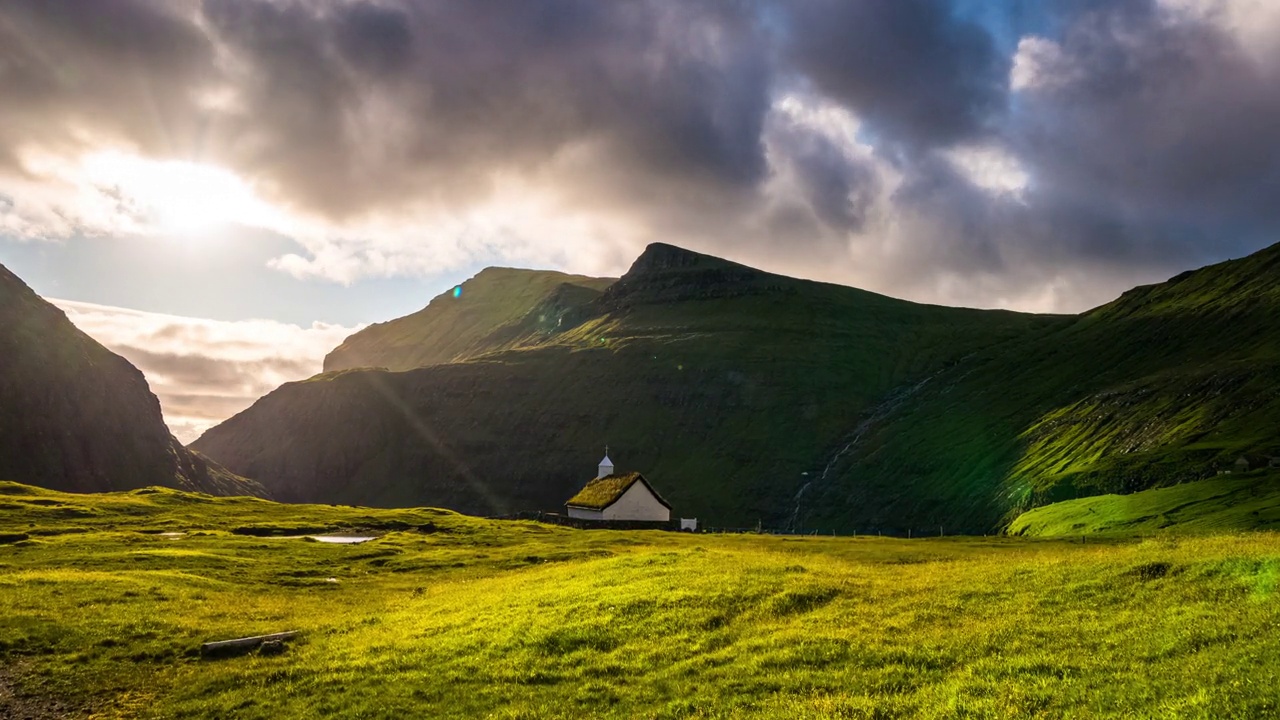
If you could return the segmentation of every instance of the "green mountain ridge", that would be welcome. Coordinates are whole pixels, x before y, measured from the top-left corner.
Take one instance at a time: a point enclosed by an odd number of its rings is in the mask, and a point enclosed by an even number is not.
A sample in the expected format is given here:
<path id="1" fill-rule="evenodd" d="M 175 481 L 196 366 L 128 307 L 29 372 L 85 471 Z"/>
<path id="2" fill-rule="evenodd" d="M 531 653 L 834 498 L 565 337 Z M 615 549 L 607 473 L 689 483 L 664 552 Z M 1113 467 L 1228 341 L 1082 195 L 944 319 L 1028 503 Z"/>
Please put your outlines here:
<path id="1" fill-rule="evenodd" d="M 1276 321 L 1280 298 L 1273 281 L 1280 258 L 1280 245 L 1250 256 L 1186 273 L 1165 283 L 1138 288 L 1051 331 L 1001 348 L 999 353 L 977 356 L 939 375 L 929 386 L 870 428 L 856 449 L 844 458 L 834 474 L 838 479 L 816 495 L 812 522 L 875 522 L 878 518 L 855 510 L 860 499 L 895 492 L 894 501 L 874 506 L 882 514 L 919 512 L 921 506 L 941 497 L 952 503 L 993 497 L 1009 522 L 1020 512 L 1057 501 L 1108 493 L 1128 493 L 1211 478 L 1242 454 L 1280 454 L 1280 336 Z"/>
<path id="2" fill-rule="evenodd" d="M 547 295 L 524 297 L 521 340 L 473 351 L 468 359 L 404 371 L 350 369 L 283 386 L 244 412 L 207 432 L 193 446 L 241 473 L 259 477 L 280 500 L 383 505 L 438 505 L 478 515 L 557 509 L 591 477 L 599 453 L 610 444 L 621 471 L 642 470 L 680 513 L 722 526 L 784 523 L 809 472 L 822 465 L 863 413 L 890 393 L 984 348 L 1062 323 L 1057 317 L 919 305 L 851 288 L 778 276 L 659 243 L 649 247 L 622 278 L 547 324 Z M 439 297 L 415 320 L 425 327 L 457 326 L 471 294 L 465 282 L 460 297 Z M 354 353 L 365 352 L 357 335 L 343 344 Z"/>
<path id="3" fill-rule="evenodd" d="M 184 448 L 169 432 L 163 421 L 160 405 L 140 371 L 77 329 L 62 311 L 45 301 L 6 268 L 0 268 L 0 478 L 62 491 L 97 492 L 132 489 L 154 485 L 225 495 L 266 495 L 262 485 L 234 474 L 200 454 Z"/>
<path id="4" fill-rule="evenodd" d="M 579 276 L 550 271 L 532 271 L 507 268 L 487 268 L 458 287 L 458 295 L 451 292 L 440 295 L 421 311 L 399 319 L 373 325 L 356 333 L 326 356 L 323 367 L 326 372 L 364 367 L 383 367 L 393 370 L 409 370 L 419 367 L 467 359 L 498 348 L 517 345 L 519 340 L 541 328 L 550 327 L 568 312 L 595 299 L 614 279 Z M 530 312 L 542 308 L 540 321 L 535 322 Z"/>
<path id="5" fill-rule="evenodd" d="M 622 470 L 641 470 L 682 514 L 715 526 L 784 528 L 796 531 L 985 532 L 1001 529 L 1025 510 L 1074 497 L 1139 491 L 1209 478 L 1241 453 L 1280 454 L 1276 286 L 1280 246 L 1128 292 L 1114 302 L 1078 316 L 1044 316 L 921 305 L 850 288 L 789 278 L 657 243 L 621 278 L 585 287 L 515 270 L 511 298 L 494 281 L 479 292 L 440 296 L 423 311 L 393 323 L 419 346 L 451 348 L 427 366 L 401 371 L 351 368 L 282 387 L 191 445 L 237 472 L 259 478 L 281 500 L 382 505 L 438 505 L 478 515 L 556 509 L 584 483 L 606 442 Z M 350 357 L 372 357 L 381 351 L 378 336 L 356 334 L 343 345 Z M 415 363 L 390 352 L 380 356 L 391 369 Z M 431 333 L 466 325 L 462 341 Z"/>

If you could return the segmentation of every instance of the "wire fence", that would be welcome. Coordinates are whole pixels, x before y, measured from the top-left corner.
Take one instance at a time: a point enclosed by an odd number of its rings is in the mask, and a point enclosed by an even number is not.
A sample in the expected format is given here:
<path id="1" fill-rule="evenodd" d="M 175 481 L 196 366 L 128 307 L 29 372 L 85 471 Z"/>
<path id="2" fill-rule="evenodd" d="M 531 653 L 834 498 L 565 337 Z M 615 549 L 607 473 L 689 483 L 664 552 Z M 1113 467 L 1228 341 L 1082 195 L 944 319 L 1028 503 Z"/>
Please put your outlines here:
<path id="1" fill-rule="evenodd" d="M 804 537 L 831 537 L 874 536 L 906 539 L 947 536 L 945 526 L 883 527 L 855 528 L 851 531 L 842 532 L 836 529 L 806 529 L 772 528 L 759 525 L 744 527 L 716 526 L 700 526 L 695 530 L 682 530 L 706 534 L 751 534 Z M 528 520 L 583 529 L 638 530 L 643 529 L 682 531 L 680 520 L 654 521 L 595 520 L 570 517 L 559 513 L 529 511 L 489 517 L 498 520 Z M 972 532 L 955 534 L 972 536 Z"/>

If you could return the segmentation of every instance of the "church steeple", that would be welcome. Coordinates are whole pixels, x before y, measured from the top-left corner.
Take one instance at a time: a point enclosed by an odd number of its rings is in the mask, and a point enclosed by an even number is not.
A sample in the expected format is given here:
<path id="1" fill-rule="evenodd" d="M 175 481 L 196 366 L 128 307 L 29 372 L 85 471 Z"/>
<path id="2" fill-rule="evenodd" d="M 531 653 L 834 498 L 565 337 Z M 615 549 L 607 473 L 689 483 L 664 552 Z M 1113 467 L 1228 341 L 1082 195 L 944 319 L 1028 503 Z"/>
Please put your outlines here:
<path id="1" fill-rule="evenodd" d="M 605 455 L 599 465 L 597 479 L 603 478 L 613 474 L 614 472 L 614 466 L 608 455 L 608 446 L 605 447 Z"/>

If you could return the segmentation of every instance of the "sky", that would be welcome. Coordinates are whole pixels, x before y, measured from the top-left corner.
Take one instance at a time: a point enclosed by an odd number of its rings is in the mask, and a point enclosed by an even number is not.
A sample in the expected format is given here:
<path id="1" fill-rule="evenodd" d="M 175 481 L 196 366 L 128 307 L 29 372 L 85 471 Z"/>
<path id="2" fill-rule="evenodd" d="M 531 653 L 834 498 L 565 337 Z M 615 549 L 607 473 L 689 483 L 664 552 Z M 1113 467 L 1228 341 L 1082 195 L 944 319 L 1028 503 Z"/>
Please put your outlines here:
<path id="1" fill-rule="evenodd" d="M 1269 0 L 377 0 L 6 0 L 0 4 L 0 260 L 94 336 L 144 370 L 177 436 L 188 441 L 280 383 L 317 373 L 324 353 L 364 324 L 408 314 L 486 265 L 550 268 L 602 276 L 619 276 L 648 242 L 664 241 L 780 273 L 850 285 L 921 302 L 1071 313 L 1106 302 L 1129 288 L 1280 241 L 1280 3 Z"/>

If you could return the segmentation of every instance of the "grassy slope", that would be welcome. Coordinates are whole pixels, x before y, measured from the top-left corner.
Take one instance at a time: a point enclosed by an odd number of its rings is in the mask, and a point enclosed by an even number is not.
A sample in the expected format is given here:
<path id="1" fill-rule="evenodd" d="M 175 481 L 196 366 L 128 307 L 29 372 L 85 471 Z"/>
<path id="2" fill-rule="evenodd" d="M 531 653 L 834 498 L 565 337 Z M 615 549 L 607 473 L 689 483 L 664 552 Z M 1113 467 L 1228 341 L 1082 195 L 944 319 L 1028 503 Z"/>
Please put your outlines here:
<path id="1" fill-rule="evenodd" d="M 567 530 L 524 523 L 493 523 L 436 511 L 283 506 L 250 499 L 223 499 L 161 491 L 97 496 L 66 495 L 0 483 L 0 535 L 29 532 L 32 538 L 0 546 L 0 716 L 13 706 L 111 718 L 452 717 L 793 718 L 1268 717 L 1278 714 L 1280 557 L 1274 534 L 1080 544 L 1009 539 L 884 540 L 876 538 L 793 538 Z M 396 530 L 366 545 L 344 546 L 235 535 L 242 526 L 383 527 L 430 524 L 434 531 Z M 203 641 L 286 629 L 304 632 L 285 654 L 201 661 L 193 652 Z M 176 540 L 153 534 L 159 531 L 187 532 Z"/>
<path id="2" fill-rule="evenodd" d="M 1280 473 L 1272 472 L 1220 477 L 1122 495 L 1110 494 L 1060 502 L 1037 508 L 1020 515 L 1010 526 L 1009 532 L 1018 535 L 1041 536 L 1067 536 L 1089 534 L 1146 534 L 1163 531 L 1183 533 L 1211 533 L 1257 529 L 1275 529 L 1280 527 Z"/>
<path id="3" fill-rule="evenodd" d="M 510 331 L 533 310 L 556 294 L 572 305 L 588 302 L 613 283 L 615 279 L 593 278 L 548 271 L 537 271 L 502 268 L 487 268 L 461 285 L 458 298 L 450 291 L 434 298 L 425 309 L 402 318 L 373 325 L 354 334 L 325 358 L 324 370 L 331 371 L 363 367 L 382 367 L 393 370 L 405 370 L 464 359 L 481 352 L 497 349 L 511 340 Z"/>
<path id="4" fill-rule="evenodd" d="M 1060 318 L 917 305 L 849 288 L 784 278 L 665 246 L 653 246 L 624 278 L 554 331 L 526 336 L 520 350 L 501 350 L 469 360 L 405 372 L 347 371 L 284 386 L 192 445 L 239 472 L 263 479 L 279 499 L 387 505 L 436 504 L 475 513 L 557 509 L 591 477 L 599 452 L 609 443 L 621 471 L 643 471 L 679 514 L 721 527 L 786 524 L 805 474 L 819 472 L 867 410 L 894 389 L 916 382 L 978 349 L 1062 323 Z M 988 504 L 956 519 L 955 529 L 989 527 L 1001 512 Z"/>
<path id="5" fill-rule="evenodd" d="M 0 476 L 56 489 L 86 492 L 127 489 L 156 484 L 228 494 L 263 493 L 261 486 L 234 474 L 181 446 L 164 425 L 160 406 L 141 372 L 76 328 L 61 311 L 44 300 L 6 269 L 0 265 Z"/>
<path id="6" fill-rule="evenodd" d="M 1051 331 L 978 355 L 946 371 L 892 413 L 874 423 L 857 446 L 841 462 L 831 482 L 815 490 L 813 523 L 866 524 L 897 516 L 931 516 L 945 523 L 954 510 L 938 500 L 942 487 L 978 503 L 994 499 L 1011 510 L 1008 519 L 1031 507 L 1087 495 L 1130 492 L 1211 477 L 1241 454 L 1280 455 L 1280 339 L 1274 319 L 1280 311 L 1280 245 L 1250 257 L 1187 273 L 1165 284 L 1134 289 L 1118 300 Z"/>

